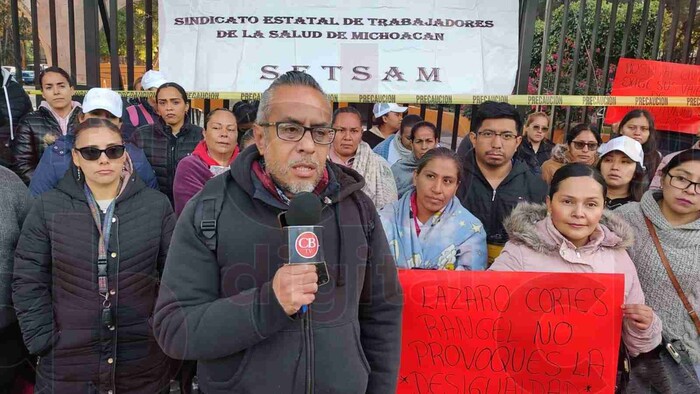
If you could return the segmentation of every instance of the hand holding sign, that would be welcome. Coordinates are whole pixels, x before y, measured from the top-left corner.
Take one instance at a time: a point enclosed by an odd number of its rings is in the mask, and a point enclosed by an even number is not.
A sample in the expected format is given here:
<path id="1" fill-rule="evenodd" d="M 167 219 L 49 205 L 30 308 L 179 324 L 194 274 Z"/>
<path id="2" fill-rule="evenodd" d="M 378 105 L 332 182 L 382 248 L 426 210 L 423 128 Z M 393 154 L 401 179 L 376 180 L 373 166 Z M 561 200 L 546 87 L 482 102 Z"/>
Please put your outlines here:
<path id="1" fill-rule="evenodd" d="M 309 264 L 288 264 L 279 268 L 274 277 L 272 283 L 273 290 L 278 301 L 286 313 L 290 316 L 298 312 L 303 305 L 309 305 L 314 301 L 316 293 L 318 289 L 318 276 L 316 272 L 316 266 Z"/>
<path id="2" fill-rule="evenodd" d="M 644 330 L 648 329 L 651 324 L 653 320 L 653 309 L 647 305 L 641 304 L 627 304 L 622 306 L 624 318 L 630 320 L 630 323 L 640 330 Z"/>

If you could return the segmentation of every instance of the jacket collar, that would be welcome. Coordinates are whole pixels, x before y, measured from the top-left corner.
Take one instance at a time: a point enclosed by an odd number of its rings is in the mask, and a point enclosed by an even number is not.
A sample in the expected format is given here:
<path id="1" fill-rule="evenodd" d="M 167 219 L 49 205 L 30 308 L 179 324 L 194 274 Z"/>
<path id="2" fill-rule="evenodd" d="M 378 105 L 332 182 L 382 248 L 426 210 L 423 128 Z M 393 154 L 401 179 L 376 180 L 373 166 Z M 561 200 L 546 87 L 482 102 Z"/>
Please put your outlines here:
<path id="1" fill-rule="evenodd" d="M 520 203 L 512 212 L 510 216 L 504 221 L 504 225 L 511 241 L 525 245 L 539 253 L 550 254 L 558 254 L 562 247 L 569 249 L 576 249 L 554 226 L 547 213 L 547 208 L 545 204 Z M 630 247 L 635 243 L 632 228 L 621 218 L 611 211 L 605 210 L 600 222 L 589 243 L 579 250 L 597 250 L 600 246 L 616 249 L 625 249 Z"/>
<path id="2" fill-rule="evenodd" d="M 464 176 L 470 175 L 474 176 L 490 188 L 492 187 L 481 171 L 476 161 L 475 153 L 475 149 L 471 149 L 465 157 L 464 164 Z M 528 167 L 520 161 L 511 159 L 512 165 L 511 171 L 509 173 L 499 186 L 500 187 L 510 182 L 510 181 L 523 174 L 529 172 Z"/>
<path id="3" fill-rule="evenodd" d="M 253 163 L 259 161 L 262 157 L 254 144 L 239 153 L 238 159 L 233 161 L 230 167 L 231 175 L 237 184 L 252 198 L 256 198 L 271 205 L 284 209 L 289 208 L 267 190 L 257 176 L 253 173 Z M 347 198 L 353 193 L 362 189 L 365 184 L 363 177 L 353 169 L 337 165 L 327 161 L 325 166 L 328 173 L 328 186 L 320 196 L 327 203 L 335 203 L 343 200 Z"/>

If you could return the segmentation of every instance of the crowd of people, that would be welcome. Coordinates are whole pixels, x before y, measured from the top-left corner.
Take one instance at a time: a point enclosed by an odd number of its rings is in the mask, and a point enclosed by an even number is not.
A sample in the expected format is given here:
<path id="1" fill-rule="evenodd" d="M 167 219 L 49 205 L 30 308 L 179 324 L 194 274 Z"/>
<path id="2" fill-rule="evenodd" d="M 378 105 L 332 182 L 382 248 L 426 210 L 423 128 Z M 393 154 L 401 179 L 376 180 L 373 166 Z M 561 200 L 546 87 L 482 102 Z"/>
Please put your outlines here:
<path id="1" fill-rule="evenodd" d="M 158 71 L 150 70 L 137 82 L 154 96 L 127 102 L 110 89 L 91 88 L 80 103 L 73 101 L 74 83 L 64 70 L 50 66 L 38 76 L 44 100 L 34 112 L 18 90 L 0 113 L 0 127 L 9 128 L 7 143 L 0 144 L 0 334 L 0 394 L 22 382 L 35 385 L 35 392 L 167 393 L 171 380 L 179 379 L 183 392 L 191 392 L 194 363 L 201 393 L 300 391 L 394 393 L 400 360 L 402 295 L 396 269 L 415 269 L 617 273 L 625 275 L 622 347 L 632 358 L 632 386 L 659 388 L 649 374 L 640 373 L 644 358 L 671 343 L 688 357 L 691 367 L 679 392 L 700 392 L 700 332 L 665 267 L 667 261 L 694 309 L 700 307 L 700 145 L 664 157 L 658 150 L 653 116 L 639 108 L 628 113 L 606 143 L 595 125 L 573 124 L 561 144 L 553 144 L 548 114 L 534 111 L 524 121 L 518 109 L 504 102 L 484 102 L 473 114 L 472 129 L 456 152 L 439 145 L 439 128 L 395 103 L 375 103 L 373 126 L 365 131 L 361 114 L 351 106 L 333 110 L 318 82 L 304 72 L 288 72 L 273 82 L 258 102 L 242 102 L 207 113 L 203 128 L 191 121 L 187 91 Z M 329 281 L 321 283 L 314 266 L 287 264 L 286 240 L 279 218 L 300 193 L 313 193 L 321 202 L 322 241 Z"/>

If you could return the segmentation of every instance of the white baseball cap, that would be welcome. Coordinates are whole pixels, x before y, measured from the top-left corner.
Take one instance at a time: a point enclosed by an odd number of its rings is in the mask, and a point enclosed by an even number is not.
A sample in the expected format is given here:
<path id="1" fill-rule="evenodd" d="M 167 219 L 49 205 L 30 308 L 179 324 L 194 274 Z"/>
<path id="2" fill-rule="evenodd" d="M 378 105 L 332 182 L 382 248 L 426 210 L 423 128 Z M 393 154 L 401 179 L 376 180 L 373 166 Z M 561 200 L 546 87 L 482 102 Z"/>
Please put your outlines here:
<path id="1" fill-rule="evenodd" d="M 155 70 L 149 70 L 143 75 L 141 83 L 144 90 L 148 90 L 152 88 L 159 88 L 163 84 L 169 82 L 163 73 L 159 71 Z"/>
<path id="2" fill-rule="evenodd" d="M 405 107 L 402 107 L 395 103 L 375 103 L 373 109 L 373 113 L 376 119 L 391 112 L 404 113 L 409 108 Z"/>
<path id="3" fill-rule="evenodd" d="M 123 114 L 123 105 L 121 97 L 115 92 L 109 89 L 103 88 L 92 88 L 85 94 L 82 106 L 82 112 L 87 113 L 99 109 L 107 111 L 116 117 L 121 118 Z"/>
<path id="4" fill-rule="evenodd" d="M 640 164 L 644 169 L 644 154 L 642 146 L 638 141 L 626 136 L 620 136 L 610 140 L 599 148 L 598 151 L 601 157 L 613 151 L 619 151 L 625 154 L 632 160 Z"/>

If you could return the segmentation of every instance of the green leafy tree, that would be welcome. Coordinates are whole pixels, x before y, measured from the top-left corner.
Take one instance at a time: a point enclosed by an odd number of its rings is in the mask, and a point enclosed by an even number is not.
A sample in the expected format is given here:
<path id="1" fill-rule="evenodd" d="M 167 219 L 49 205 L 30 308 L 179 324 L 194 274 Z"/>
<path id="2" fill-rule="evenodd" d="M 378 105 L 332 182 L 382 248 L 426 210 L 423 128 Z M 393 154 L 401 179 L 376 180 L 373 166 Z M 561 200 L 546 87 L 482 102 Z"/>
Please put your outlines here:
<path id="1" fill-rule="evenodd" d="M 14 66 L 16 62 L 14 50 L 14 41 L 16 34 L 13 30 L 11 15 L 10 1 L 0 1 L 0 28 L 0 65 Z M 26 54 L 31 54 L 31 22 L 19 12 L 19 25 L 21 45 L 20 48 L 20 64 L 26 67 Z"/>
<path id="2" fill-rule="evenodd" d="M 148 18 L 152 18 L 153 22 L 153 34 L 152 38 L 153 46 L 154 51 L 158 45 L 158 8 L 155 1 L 153 5 L 153 13 L 150 15 L 145 12 L 145 1 L 134 1 L 134 32 L 133 36 L 134 42 L 134 56 L 135 64 L 140 65 L 144 65 L 146 61 L 146 22 Z M 122 8 L 117 11 L 118 53 L 121 64 L 126 62 L 127 45 L 126 36 L 127 32 L 126 27 L 126 8 Z M 100 48 L 103 61 L 109 62 L 110 54 L 108 40 L 102 29 L 100 36 Z"/>

